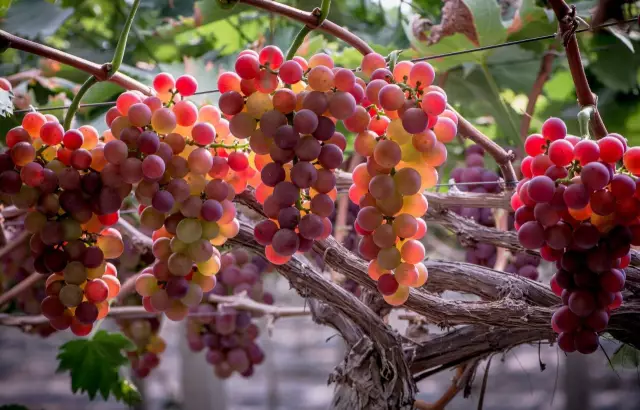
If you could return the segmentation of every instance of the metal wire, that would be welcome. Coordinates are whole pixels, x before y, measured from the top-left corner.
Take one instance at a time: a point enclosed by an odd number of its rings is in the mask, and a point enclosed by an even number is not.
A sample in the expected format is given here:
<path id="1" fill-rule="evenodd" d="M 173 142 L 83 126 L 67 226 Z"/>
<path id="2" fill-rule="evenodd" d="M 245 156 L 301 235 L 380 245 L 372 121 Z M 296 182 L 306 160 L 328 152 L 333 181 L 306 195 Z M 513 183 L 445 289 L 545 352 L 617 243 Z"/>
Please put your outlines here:
<path id="1" fill-rule="evenodd" d="M 533 42 L 556 38 L 558 33 L 551 34 L 513 41 L 492 45 L 484 46 L 458 51 L 422 57 L 410 60 L 412 62 L 417 62 L 443 58 L 477 52 Z M 625 20 L 605 23 L 595 26 L 579 29 L 575 31 L 576 34 L 591 31 L 594 29 L 605 28 L 618 25 L 630 23 L 637 21 L 639 17 L 633 17 Z M 28 109 L 14 110 L 14 114 L 25 113 L 36 110 L 35 111 L 43 112 L 61 110 L 70 108 L 68 106 L 63 106 L 59 107 L 50 107 L 42 108 L 32 107 Z M 93 107 L 100 107 L 113 106 L 117 103 L 114 101 L 109 102 L 81 104 L 78 108 Z M 215 93 L 219 92 L 218 88 L 213 90 L 209 90 L 197 92 L 193 95 L 201 95 Z"/>

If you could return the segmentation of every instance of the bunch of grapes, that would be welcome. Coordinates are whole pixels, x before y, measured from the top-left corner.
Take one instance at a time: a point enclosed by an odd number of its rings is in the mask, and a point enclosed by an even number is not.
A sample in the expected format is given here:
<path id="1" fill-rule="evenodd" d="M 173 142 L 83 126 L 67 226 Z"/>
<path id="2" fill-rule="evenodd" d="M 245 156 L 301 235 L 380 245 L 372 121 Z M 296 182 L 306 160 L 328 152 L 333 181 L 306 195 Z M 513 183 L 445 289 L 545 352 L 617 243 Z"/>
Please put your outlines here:
<path id="1" fill-rule="evenodd" d="M 192 309 L 193 317 L 189 318 L 187 325 L 187 338 L 190 348 L 194 351 L 201 351 L 206 348 L 206 361 L 214 366 L 216 376 L 226 379 L 235 372 L 249 378 L 254 372 L 254 366 L 264 362 L 264 353 L 256 343 L 260 330 L 251 320 L 257 315 L 227 306 L 216 306 L 206 302 Z M 221 259 L 222 267 L 219 275 L 220 279 L 213 291 L 214 294 L 225 296 L 244 294 L 259 303 L 273 304 L 274 300 L 270 293 L 264 292 L 262 284 L 262 276 L 268 265 L 268 261 L 256 256 L 251 259 L 247 252 L 241 249 L 237 249 L 223 255 Z"/>
<path id="2" fill-rule="evenodd" d="M 510 263 L 505 268 L 505 272 L 512 273 L 533 280 L 537 280 L 539 276 L 538 268 L 541 261 L 540 257 L 523 252 L 518 252 L 512 255 Z"/>
<path id="3" fill-rule="evenodd" d="M 360 254 L 369 262 L 369 276 L 378 282 L 378 289 L 389 304 L 400 305 L 407 300 L 410 287 L 420 287 L 426 282 L 428 274 L 422 262 L 426 251 L 419 240 L 426 234 L 426 225 L 422 217 L 428 209 L 428 204 L 421 192 L 437 184 L 438 174 L 435 168 L 443 164 L 447 156 L 446 143 L 454 139 L 457 132 L 457 115 L 446 108 L 447 100 L 444 90 L 432 84 L 435 74 L 431 65 L 425 62 L 415 63 L 405 61 L 398 63 L 391 72 L 386 66 L 385 59 L 378 54 L 369 54 L 362 59 L 361 70 L 371 79 L 365 85 L 355 114 L 345 121 L 346 128 L 357 134 L 354 144 L 355 151 L 367 159 L 366 163 L 358 165 L 353 172 L 353 184 L 349 191 L 349 199 L 361 207 L 354 228 L 363 236 L 358 247 Z"/>
<path id="4" fill-rule="evenodd" d="M 165 351 L 166 347 L 166 343 L 158 334 L 160 327 L 161 321 L 159 317 L 154 318 L 134 319 L 119 319 L 118 323 L 123 333 L 135 344 L 135 350 L 128 351 L 127 355 L 130 361 L 132 369 L 135 375 L 140 378 L 145 378 L 153 369 L 159 365 L 160 361 L 159 355 Z"/>
<path id="5" fill-rule="evenodd" d="M 35 270 L 48 276 L 46 292 L 47 296 L 42 302 L 42 312 L 57 330 L 69 328 L 77 335 L 88 334 L 96 320 L 105 316 L 108 311 L 108 300 L 116 296 L 120 286 L 115 269 L 105 260 L 118 257 L 123 249 L 122 237 L 115 229 L 103 227 L 114 224 L 118 219 L 118 211 L 128 192 L 110 190 L 102 181 L 101 176 L 96 170 L 100 161 L 102 146 L 97 132 L 91 125 L 65 131 L 55 117 L 30 111 L 24 117 L 21 125 L 10 130 L 6 136 L 8 151 L 0 155 L 0 189 L 5 203 L 11 203 L 21 209 L 29 210 L 24 222 L 25 229 L 31 233 L 30 246 Z"/>
<path id="6" fill-rule="evenodd" d="M 482 147 L 474 144 L 466 148 L 464 155 L 465 157 L 465 167 L 456 167 L 451 173 L 451 177 L 456 184 L 455 186 L 458 190 L 463 192 L 484 193 L 498 193 L 502 191 L 502 187 L 498 182 L 500 177 L 496 172 L 486 168 L 484 155 L 485 153 Z M 477 243 L 472 246 L 466 248 L 466 262 L 476 264 L 483 266 L 494 267 L 496 260 L 497 250 L 494 245 L 487 243 Z M 457 207 L 452 210 L 464 217 L 472 219 L 483 226 L 494 227 L 495 223 L 492 208 L 479 208 Z"/>
<path id="7" fill-rule="evenodd" d="M 554 313 L 551 326 L 558 334 L 558 345 L 566 352 L 578 351 L 585 354 L 594 352 L 599 346 L 598 333 L 606 329 L 611 311 L 621 305 L 626 276 L 623 269 L 628 266 L 630 245 L 640 245 L 640 226 L 637 218 L 640 213 L 640 202 L 635 179 L 623 168 L 617 170 L 616 166 L 622 159 L 634 173 L 632 161 L 633 151 L 627 151 L 626 139 L 617 134 L 610 134 L 597 141 L 567 136 L 566 125 L 559 118 L 549 118 L 542 126 L 541 134 L 530 135 L 525 142 L 526 157 L 522 162 L 522 172 L 525 177 L 519 184 L 511 202 L 515 211 L 515 225 L 520 243 L 528 249 L 539 249 L 543 259 L 556 262 L 557 271 L 551 281 L 552 290 L 563 299 L 563 306 Z"/>
<path id="8" fill-rule="evenodd" d="M 336 122 L 352 116 L 358 103 L 351 93 L 355 85 L 355 75 L 349 70 L 335 67 L 332 58 L 325 54 L 314 55 L 308 62 L 299 56 L 285 62 L 281 50 L 274 46 L 267 46 L 258 53 L 250 50 L 243 51 L 237 58 L 234 72 L 223 73 L 218 80 L 218 87 L 222 93 L 219 102 L 221 111 L 230 117 L 230 131 L 236 138 L 248 139 L 252 152 L 251 163 L 260 174 L 260 179 L 256 186 L 256 198 L 262 205 L 268 219 L 257 224 L 254 231 L 255 239 L 265 247 L 268 260 L 275 264 L 284 264 L 297 252 L 310 250 L 314 239 L 322 239 L 330 235 L 332 226 L 328 218 L 334 210 L 334 202 L 337 194 L 334 171 L 342 164 L 346 140 L 343 134 L 336 131 Z"/>
<path id="9" fill-rule="evenodd" d="M 193 78 L 187 75 L 174 79 L 170 74 L 162 73 L 155 77 L 153 84 L 158 96 L 143 98 L 135 92 L 125 92 L 118 97 L 116 105 L 106 116 L 110 130 L 107 134 L 101 178 L 113 189 L 135 190 L 135 196 L 141 204 L 140 215 L 141 225 L 154 231 L 153 255 L 158 259 L 155 265 L 145 270 L 136 283 L 136 289 L 143 298 L 143 305 L 149 312 L 165 312 L 170 320 L 180 320 L 187 315 L 189 307 L 200 303 L 203 293 L 212 289 L 216 285 L 213 276 L 220 268 L 220 254 L 216 248 L 238 233 L 239 227 L 232 199 L 246 188 L 247 182 L 256 172 L 249 167 L 244 148 L 229 132 L 229 124 L 215 107 L 206 105 L 198 109 L 193 102 L 183 99 L 196 93 L 197 84 Z"/>

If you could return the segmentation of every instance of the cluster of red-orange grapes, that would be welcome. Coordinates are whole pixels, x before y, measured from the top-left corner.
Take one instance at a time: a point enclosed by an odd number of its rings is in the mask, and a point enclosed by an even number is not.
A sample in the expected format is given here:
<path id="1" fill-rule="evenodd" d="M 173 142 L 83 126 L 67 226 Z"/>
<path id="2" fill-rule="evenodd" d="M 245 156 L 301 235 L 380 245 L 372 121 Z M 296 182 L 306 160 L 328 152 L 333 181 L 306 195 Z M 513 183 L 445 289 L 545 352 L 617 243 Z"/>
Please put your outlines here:
<path id="1" fill-rule="evenodd" d="M 510 203 L 515 210 L 515 225 L 520 243 L 528 249 L 539 249 L 543 258 L 556 263 L 557 271 L 551 281 L 551 289 L 562 298 L 563 305 L 552 316 L 552 327 L 558 334 L 558 346 L 566 352 L 594 353 L 599 347 L 598 333 L 606 329 L 612 311 L 620 306 L 626 277 L 624 270 L 630 262 L 630 245 L 640 245 L 640 225 L 637 220 L 640 213 L 640 189 L 634 177 L 623 167 L 616 169 L 617 164 L 623 161 L 630 171 L 636 172 L 632 157 L 635 149 L 628 149 L 626 139 L 618 134 L 610 134 L 597 141 L 570 136 L 563 121 L 557 118 L 549 118 L 543 125 L 540 134 L 532 134 L 525 140 L 525 149 L 528 155 L 522 162 L 522 172 L 525 178 L 521 180 Z"/>
<path id="2" fill-rule="evenodd" d="M 24 117 L 21 125 L 10 130 L 6 136 L 8 151 L 0 155 L 0 190 L 3 202 L 12 204 L 21 209 L 29 209 L 23 225 L 30 234 L 30 246 L 36 272 L 49 276 L 46 283 L 46 297 L 41 304 L 42 313 L 48 318 L 55 329 L 61 330 L 69 328 L 77 335 L 85 335 L 90 332 L 95 321 L 104 317 L 109 311 L 109 301 L 118 294 L 120 287 L 115 267 L 106 260 L 119 257 L 124 247 L 120 233 L 109 226 L 116 223 L 122 200 L 129 193 L 110 191 L 95 168 L 102 158 L 103 143 L 99 141 L 99 134 L 92 126 L 83 126 L 77 129 L 64 130 L 56 117 L 30 111 Z"/>
<path id="3" fill-rule="evenodd" d="M 447 152 L 444 144 L 453 140 L 457 132 L 457 115 L 448 109 L 445 91 L 432 84 L 435 74 L 431 65 L 425 62 L 414 63 L 406 61 L 400 62 L 390 72 L 383 57 L 377 54 L 369 54 L 362 60 L 361 69 L 371 80 L 364 85 L 362 100 L 354 115 L 345 121 L 347 128 L 356 134 L 355 151 L 367 159 L 366 164 L 359 164 L 353 171 L 353 184 L 349 191 L 349 198 L 361 207 L 355 225 L 356 232 L 363 235 L 358 248 L 360 253 L 369 263 L 369 276 L 378 282 L 378 289 L 389 304 L 400 305 L 407 301 L 410 287 L 420 287 L 427 281 L 428 271 L 422 262 L 426 252 L 420 240 L 426 233 L 426 224 L 422 218 L 428 209 L 428 202 L 421 192 L 434 186 L 438 180 L 436 168 L 446 162 Z"/>
<path id="4" fill-rule="evenodd" d="M 141 295 L 144 308 L 150 312 L 164 312 L 170 320 L 182 320 L 188 313 L 188 309 L 201 303 L 203 293 L 215 287 L 215 275 L 220 268 L 220 254 L 217 248 L 239 232 L 239 225 L 233 200 L 235 194 L 244 191 L 248 180 L 257 173 L 249 167 L 245 147 L 229 133 L 229 125 L 215 106 L 205 105 L 200 108 L 185 98 L 194 94 L 198 88 L 195 79 L 187 75 L 175 79 L 169 74 L 161 73 L 152 81 L 158 96 L 143 97 L 134 92 L 126 92 L 120 95 L 114 108 L 107 113 L 107 120 L 110 130 L 105 137 L 104 156 L 105 162 L 100 170 L 102 178 L 115 190 L 134 191 L 140 206 L 140 225 L 153 231 L 153 254 L 157 260 L 153 266 L 145 269 L 136 281 L 136 290 Z"/>

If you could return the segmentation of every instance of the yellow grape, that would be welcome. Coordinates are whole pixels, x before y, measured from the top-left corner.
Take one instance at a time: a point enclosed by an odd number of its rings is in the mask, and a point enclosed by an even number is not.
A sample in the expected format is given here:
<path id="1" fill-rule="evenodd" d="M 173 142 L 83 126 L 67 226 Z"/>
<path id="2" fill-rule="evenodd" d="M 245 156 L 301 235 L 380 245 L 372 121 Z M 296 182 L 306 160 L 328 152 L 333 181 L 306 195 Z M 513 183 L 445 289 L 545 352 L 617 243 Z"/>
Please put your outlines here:
<path id="1" fill-rule="evenodd" d="M 427 282 L 428 278 L 428 271 L 426 267 L 423 263 L 417 263 L 416 266 L 416 270 L 417 268 L 418 275 L 417 279 L 415 283 L 410 286 L 414 287 L 422 287 Z"/>
<path id="2" fill-rule="evenodd" d="M 202 238 L 205 239 L 209 240 L 214 238 L 218 236 L 220 232 L 220 230 L 219 226 L 216 222 L 210 221 L 201 221 L 202 231 Z"/>
<path id="3" fill-rule="evenodd" d="M 211 239 L 210 242 L 212 245 L 217 246 L 221 246 L 225 244 L 228 238 L 223 235 L 219 235 L 216 237 Z"/>
<path id="4" fill-rule="evenodd" d="M 422 154 L 418 151 L 415 148 L 412 143 L 408 143 L 400 145 L 402 161 L 410 163 L 422 163 Z"/>
<path id="5" fill-rule="evenodd" d="M 107 266 L 105 261 L 103 261 L 101 265 L 95 268 L 88 268 L 86 269 L 87 273 L 87 278 L 90 279 L 95 279 L 103 277 L 103 276 L 106 272 Z"/>
<path id="6" fill-rule="evenodd" d="M 400 285 L 395 293 L 391 295 L 383 295 L 383 299 L 389 304 L 393 306 L 400 306 L 404 304 L 408 300 L 410 291 L 408 286 Z"/>
<path id="7" fill-rule="evenodd" d="M 188 244 L 193 242 L 201 238 L 202 234 L 202 226 L 198 219 L 189 218 L 185 218 L 178 223 L 176 230 L 176 234 L 179 239 L 184 242 Z"/>
<path id="8" fill-rule="evenodd" d="M 235 219 L 230 222 L 230 223 L 222 225 L 220 225 L 220 234 L 226 237 L 227 238 L 232 238 L 236 236 L 239 232 L 239 227 L 240 229 L 239 222 Z"/>
<path id="9" fill-rule="evenodd" d="M 408 133 L 404 128 L 400 119 L 398 118 L 392 120 L 387 129 L 387 135 L 391 140 L 396 142 L 401 145 L 411 143 L 412 138 L 412 134 Z"/>
<path id="10" fill-rule="evenodd" d="M 107 229 L 103 230 L 97 240 L 97 246 L 103 251 L 105 259 L 114 259 L 119 257 L 123 253 L 124 249 L 124 244 L 121 237 L 120 233 L 116 230 L 112 228 Z"/>
<path id="11" fill-rule="evenodd" d="M 246 103 L 247 112 L 256 119 L 260 119 L 263 114 L 268 111 L 273 110 L 273 104 L 270 96 L 271 95 L 259 92 L 255 92 L 247 98 Z"/>
<path id="12" fill-rule="evenodd" d="M 400 212 L 409 214 L 417 218 L 422 217 L 427 212 L 428 208 L 428 203 L 425 197 L 421 194 L 414 195 L 403 197 L 403 204 L 402 208 Z"/>
<path id="13" fill-rule="evenodd" d="M 196 264 L 198 271 L 201 275 L 207 276 L 211 276 L 217 274 L 220 269 L 220 261 L 219 257 L 214 255 L 208 261 L 202 262 Z"/>
<path id="14" fill-rule="evenodd" d="M 137 293 L 144 297 L 150 296 L 158 289 L 158 285 L 157 280 L 154 275 L 147 273 L 143 273 L 136 279 L 135 284 L 135 288 Z"/>
<path id="15" fill-rule="evenodd" d="M 203 275 L 198 272 L 194 272 L 192 279 L 192 282 L 198 284 L 202 288 L 203 292 L 207 292 L 212 291 L 216 284 L 216 280 L 214 276 L 209 276 Z"/>

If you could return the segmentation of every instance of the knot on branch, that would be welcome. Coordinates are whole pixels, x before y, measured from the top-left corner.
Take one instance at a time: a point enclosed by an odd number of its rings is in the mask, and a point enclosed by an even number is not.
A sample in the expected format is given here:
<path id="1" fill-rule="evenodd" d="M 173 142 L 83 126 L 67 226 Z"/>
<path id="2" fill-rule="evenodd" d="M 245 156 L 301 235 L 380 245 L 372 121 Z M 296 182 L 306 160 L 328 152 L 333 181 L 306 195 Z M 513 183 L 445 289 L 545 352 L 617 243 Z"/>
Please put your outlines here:
<path id="1" fill-rule="evenodd" d="M 104 63 L 100 68 L 100 73 L 95 75 L 94 75 L 97 80 L 101 82 L 103 81 L 107 81 L 111 79 L 115 73 L 114 71 L 113 73 L 113 67 L 112 63 L 108 62 L 110 63 Z"/>
<path id="2" fill-rule="evenodd" d="M 562 39 L 565 48 L 572 37 L 574 36 L 579 25 L 578 20 L 576 16 L 576 7 L 571 4 L 569 13 L 563 17 L 559 21 L 560 35 Z"/>

